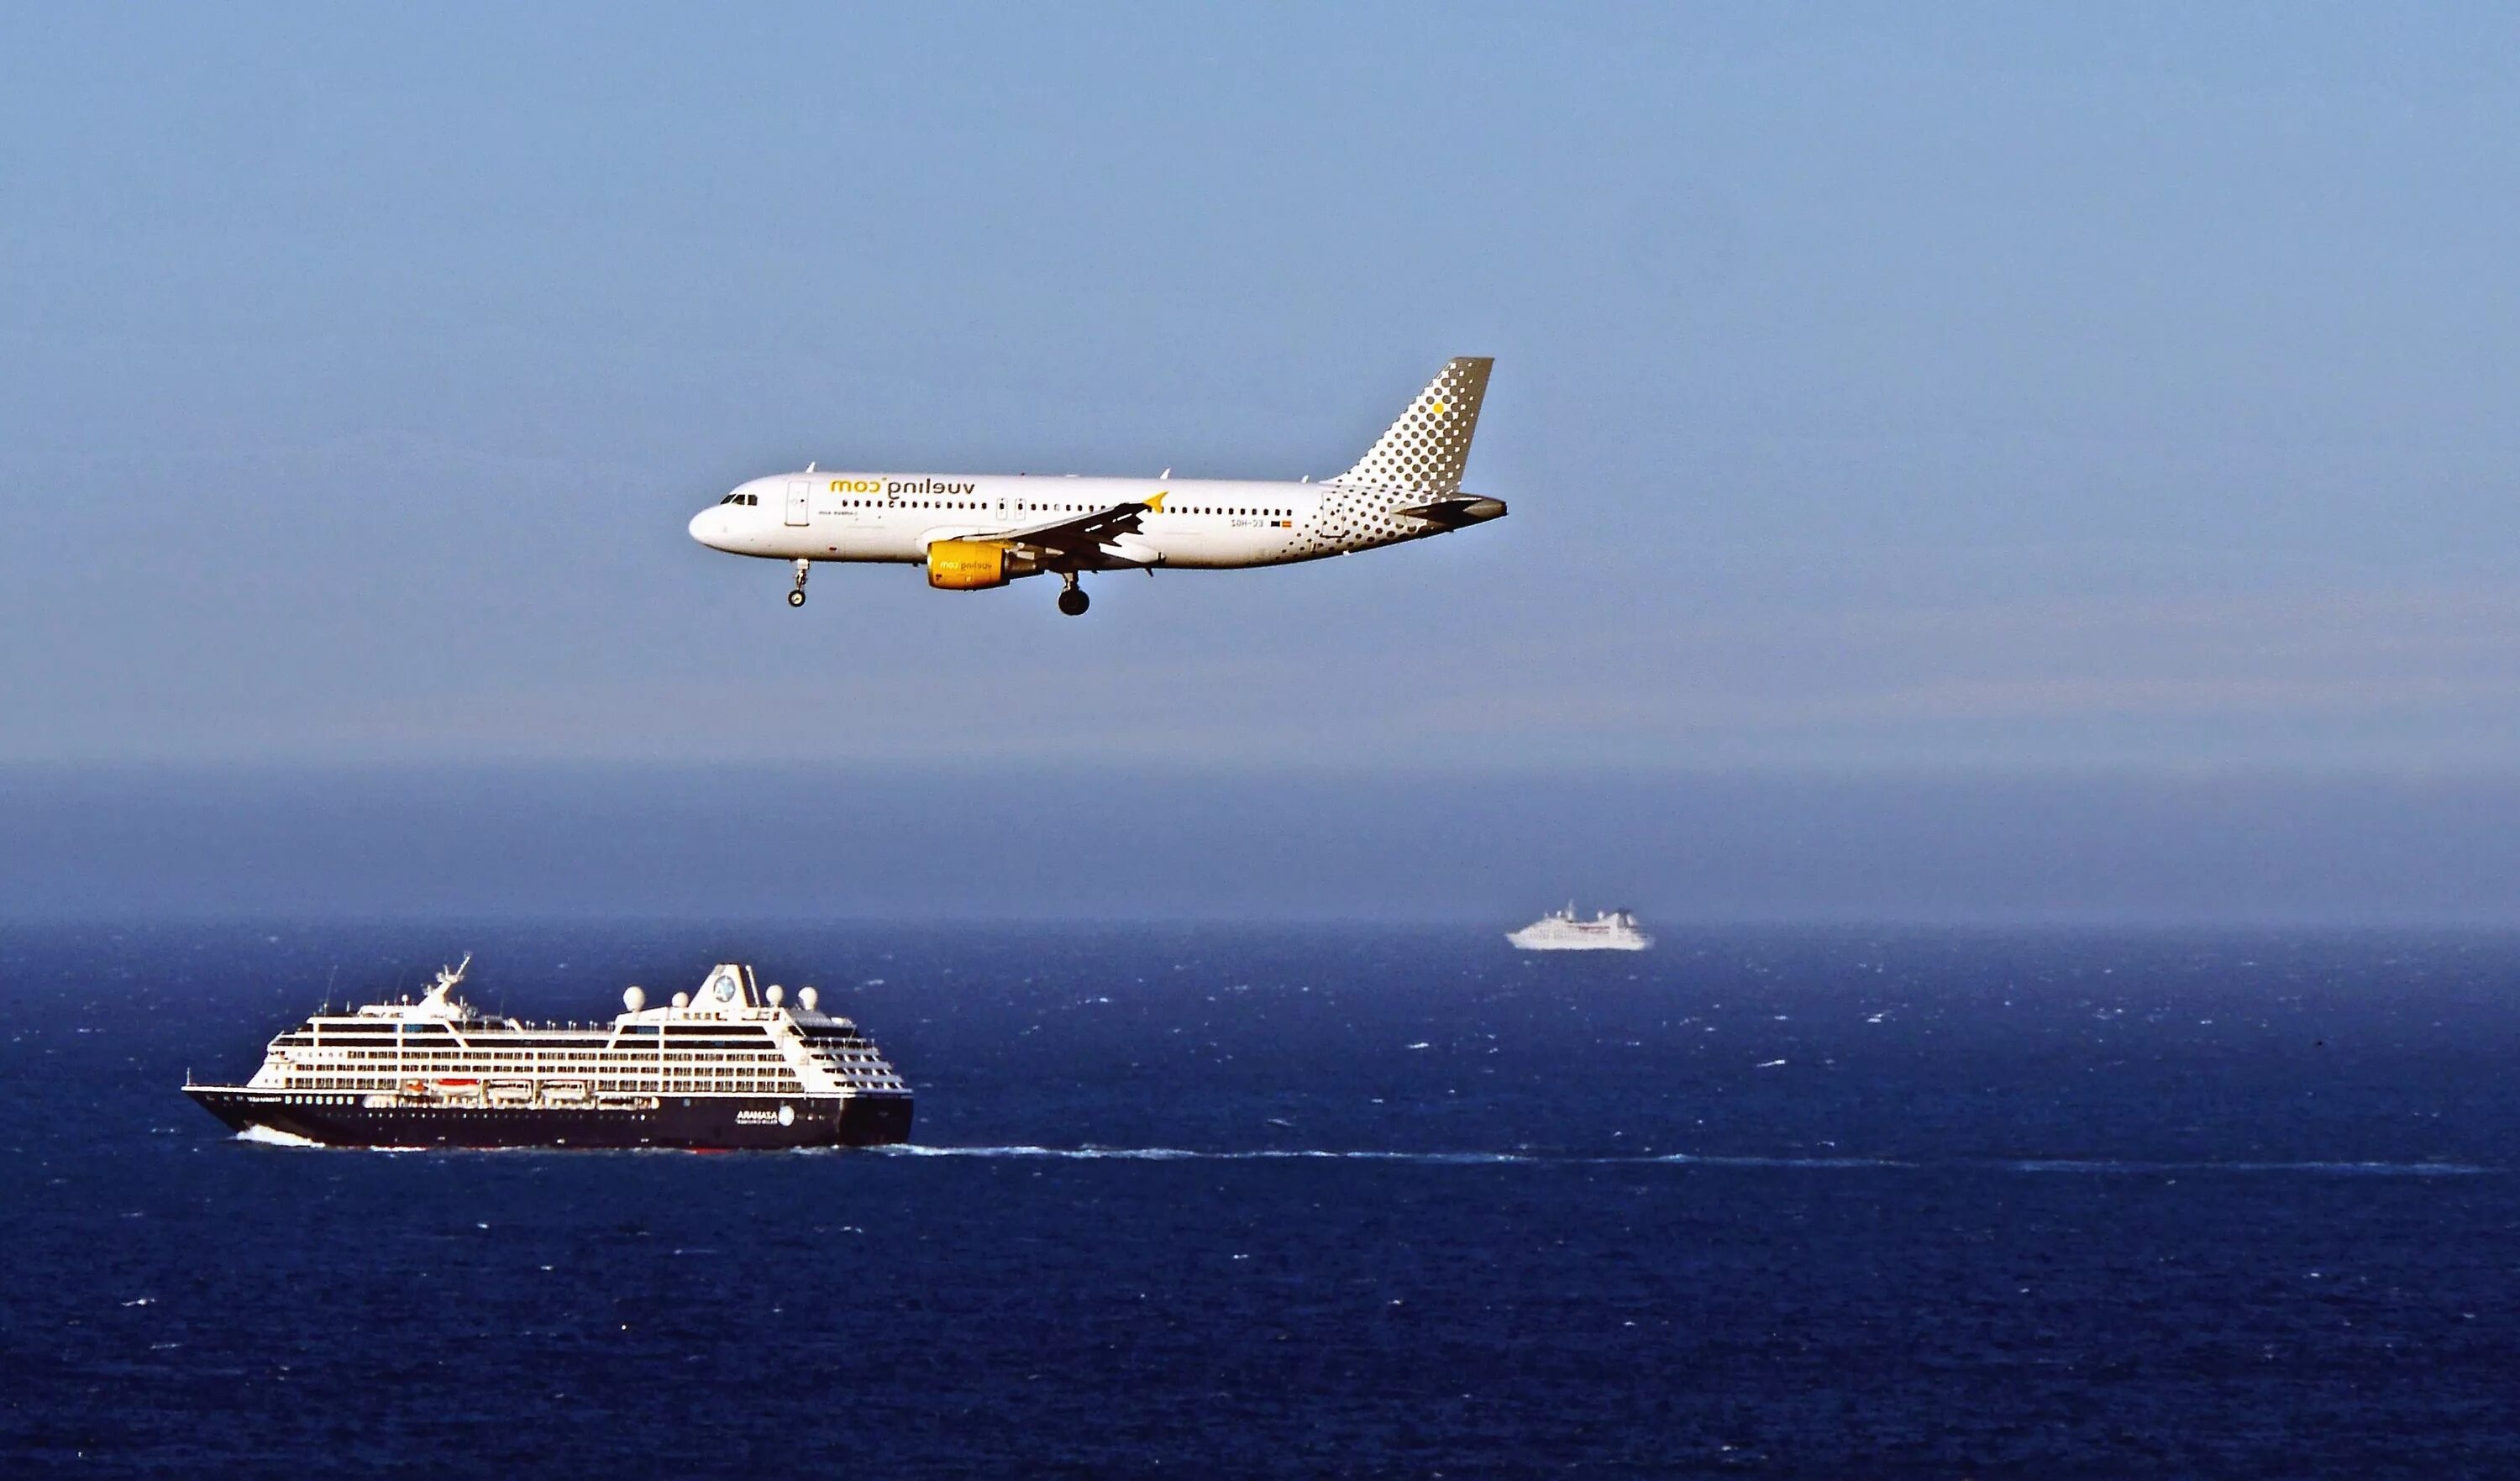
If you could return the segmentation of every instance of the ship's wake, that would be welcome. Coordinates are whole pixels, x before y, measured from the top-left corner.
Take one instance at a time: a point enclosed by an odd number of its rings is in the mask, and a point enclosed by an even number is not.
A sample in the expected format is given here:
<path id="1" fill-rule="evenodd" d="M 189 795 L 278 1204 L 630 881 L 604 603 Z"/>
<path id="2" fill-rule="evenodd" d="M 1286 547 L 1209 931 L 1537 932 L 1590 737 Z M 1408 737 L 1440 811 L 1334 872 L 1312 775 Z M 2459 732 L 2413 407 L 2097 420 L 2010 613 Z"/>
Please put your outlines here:
<path id="1" fill-rule="evenodd" d="M 2498 1169 L 2472 1164 L 2442 1162 L 2346 1161 L 2127 1161 L 2100 1159 L 2028 1159 L 2006 1164 L 2011 1170 L 2032 1173 L 2135 1174 L 2227 1173 L 2249 1174 L 2312 1174 L 2357 1176 L 2466 1176 L 2488 1174 Z"/>
<path id="2" fill-rule="evenodd" d="M 1516 1151 L 1411 1151 L 1369 1149 L 1290 1149 L 1275 1148 L 1208 1150 L 1173 1147 L 1048 1146 L 1027 1144 L 964 1146 L 904 1144 L 878 1148 L 889 1154 L 929 1157 L 1038 1158 L 1066 1160 L 1216 1161 L 1274 1161 L 1339 1160 L 1429 1165 L 1675 1165 L 1801 1168 L 1891 1168 L 1916 1165 L 1896 1160 L 1854 1157 L 1698 1156 L 1685 1153 L 1617 1155 Z"/>
<path id="3" fill-rule="evenodd" d="M 1549 1159 L 1519 1152 L 1416 1152 L 1373 1150 L 1280 1149 L 1207 1150 L 1175 1147 L 1052 1146 L 1025 1144 L 1004 1145 L 940 1145 L 903 1144 L 872 1148 L 887 1154 L 919 1157 L 1035 1158 L 1069 1160 L 1208 1161 L 1356 1160 L 1443 1164 L 1490 1164 L 1537 1162 Z"/>
<path id="4" fill-rule="evenodd" d="M 2483 1165 L 2444 1162 L 2338 1161 L 2165 1161 L 2095 1159 L 2001 1159 L 1927 1161 L 1857 1156 L 1809 1156 L 1706 1155 L 1686 1153 L 1617 1155 L 1512 1151 L 1407 1151 L 1357 1149 L 1200 1149 L 1173 1147 L 900 1144 L 870 1149 L 888 1155 L 949 1158 L 1154 1161 L 1281 1161 L 1332 1160 L 1435 1165 L 1616 1166 L 1690 1166 L 1712 1168 L 1837 1170 L 1926 1170 L 2160 1175 L 2271 1174 L 2428 1177 L 2483 1175 L 2498 1170 Z"/>

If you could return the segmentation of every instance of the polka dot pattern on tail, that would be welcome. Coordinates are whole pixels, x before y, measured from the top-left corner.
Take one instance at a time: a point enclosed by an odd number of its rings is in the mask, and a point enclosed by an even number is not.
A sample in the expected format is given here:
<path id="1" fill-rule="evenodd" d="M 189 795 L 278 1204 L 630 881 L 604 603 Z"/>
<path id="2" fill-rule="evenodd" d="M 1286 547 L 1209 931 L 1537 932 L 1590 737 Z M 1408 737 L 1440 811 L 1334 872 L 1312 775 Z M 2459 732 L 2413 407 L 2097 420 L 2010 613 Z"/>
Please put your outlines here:
<path id="1" fill-rule="evenodd" d="M 1368 485 L 1407 494 L 1441 498 L 1458 492 L 1493 362 L 1492 357 L 1457 357 L 1448 363 L 1358 463 L 1338 481 L 1350 485 Z"/>

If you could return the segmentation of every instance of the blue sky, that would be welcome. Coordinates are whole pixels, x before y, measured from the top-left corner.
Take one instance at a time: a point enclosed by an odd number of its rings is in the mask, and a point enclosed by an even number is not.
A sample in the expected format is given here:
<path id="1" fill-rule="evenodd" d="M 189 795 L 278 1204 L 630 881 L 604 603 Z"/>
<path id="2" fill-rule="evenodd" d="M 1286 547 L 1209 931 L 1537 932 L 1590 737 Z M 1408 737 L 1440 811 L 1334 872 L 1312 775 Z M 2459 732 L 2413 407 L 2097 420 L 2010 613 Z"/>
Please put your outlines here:
<path id="1" fill-rule="evenodd" d="M 2520 727 L 2520 12 L 2452 6 L 867 8 L 18 7 L 0 13 L 0 763 L 901 762 L 1000 769 L 1123 761 L 1237 773 L 2104 769 L 2506 773 Z M 910 569 L 827 570 L 792 613 L 779 569 L 693 547 L 686 517 L 741 478 L 794 466 L 1286 476 L 1343 469 L 1445 356 L 1499 357 L 1468 481 L 1512 503 L 1511 519 L 1422 546 L 1285 571 L 1102 580 L 1089 619 L 1058 619 L 1039 582 L 973 596 L 928 592 Z"/>

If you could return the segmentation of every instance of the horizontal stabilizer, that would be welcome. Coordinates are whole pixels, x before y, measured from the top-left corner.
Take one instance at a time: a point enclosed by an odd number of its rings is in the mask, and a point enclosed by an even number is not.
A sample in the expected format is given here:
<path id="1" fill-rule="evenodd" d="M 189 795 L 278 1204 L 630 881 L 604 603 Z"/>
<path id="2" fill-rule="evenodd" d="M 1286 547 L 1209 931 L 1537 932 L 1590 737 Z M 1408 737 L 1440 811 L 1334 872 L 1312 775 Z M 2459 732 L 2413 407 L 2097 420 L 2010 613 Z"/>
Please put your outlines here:
<path id="1" fill-rule="evenodd" d="M 1393 513 L 1400 516 L 1417 518 L 1447 529 L 1461 527 L 1504 516 L 1508 511 L 1503 501 L 1485 497 L 1458 495 L 1453 497 L 1397 509 Z"/>

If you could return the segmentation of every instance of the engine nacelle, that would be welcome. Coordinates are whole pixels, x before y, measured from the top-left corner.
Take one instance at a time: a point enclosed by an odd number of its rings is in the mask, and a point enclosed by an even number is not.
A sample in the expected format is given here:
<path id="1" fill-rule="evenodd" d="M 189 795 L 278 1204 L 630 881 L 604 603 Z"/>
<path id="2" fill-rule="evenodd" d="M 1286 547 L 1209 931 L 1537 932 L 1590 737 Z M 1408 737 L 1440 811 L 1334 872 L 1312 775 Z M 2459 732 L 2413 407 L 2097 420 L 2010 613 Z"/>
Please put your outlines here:
<path id="1" fill-rule="evenodd" d="M 978 590 L 1006 585 L 1015 576 L 1031 573 L 1031 563 L 1016 556 L 1005 543 L 980 540 L 946 539 L 933 542 L 927 547 L 927 576 L 931 587 L 956 590 Z"/>

